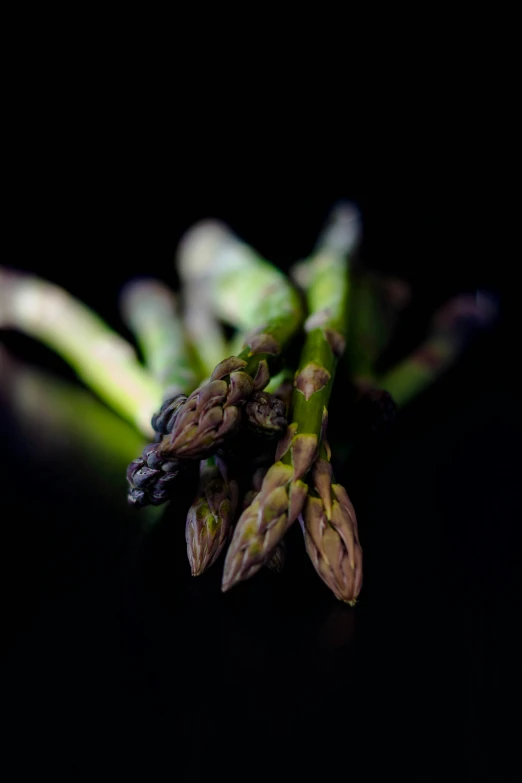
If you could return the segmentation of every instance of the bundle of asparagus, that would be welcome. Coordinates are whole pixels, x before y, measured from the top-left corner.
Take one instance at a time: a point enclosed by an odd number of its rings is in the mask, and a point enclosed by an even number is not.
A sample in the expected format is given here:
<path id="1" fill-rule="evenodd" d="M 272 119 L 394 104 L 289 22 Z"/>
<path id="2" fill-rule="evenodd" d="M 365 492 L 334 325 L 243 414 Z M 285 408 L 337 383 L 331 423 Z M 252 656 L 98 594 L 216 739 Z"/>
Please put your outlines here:
<path id="1" fill-rule="evenodd" d="M 345 488 L 334 479 L 328 438 L 329 406 L 339 362 L 346 360 L 350 387 L 342 390 L 353 411 L 348 426 L 369 433 L 390 426 L 396 411 L 432 382 L 456 360 L 477 330 L 493 322 L 495 302 L 485 294 L 457 297 L 436 313 L 426 340 L 413 354 L 382 375 L 375 370 L 410 294 L 407 284 L 366 271 L 356 259 L 361 232 L 360 214 L 352 204 L 336 204 L 311 256 L 291 269 L 291 279 L 241 241 L 224 225 L 213 221 L 200 222 L 186 233 L 178 249 L 177 266 L 182 285 L 181 303 L 165 283 L 148 279 L 133 280 L 123 288 L 120 304 L 123 317 L 134 337 L 141 355 L 88 308 L 57 287 L 29 275 L 0 267 L 0 327 L 16 328 L 44 341 L 71 363 L 81 378 L 111 407 L 134 424 L 150 441 L 127 469 L 128 501 L 137 507 L 160 505 L 178 497 L 180 482 L 191 478 L 198 490 L 186 514 L 187 555 L 194 577 L 213 566 L 225 551 L 222 585 L 224 592 L 266 566 L 279 573 L 285 562 L 285 534 L 297 519 L 303 532 L 305 549 L 317 573 L 339 600 L 354 605 L 362 587 L 362 551 L 355 512 Z M 228 348 L 222 324 L 235 328 Z"/>

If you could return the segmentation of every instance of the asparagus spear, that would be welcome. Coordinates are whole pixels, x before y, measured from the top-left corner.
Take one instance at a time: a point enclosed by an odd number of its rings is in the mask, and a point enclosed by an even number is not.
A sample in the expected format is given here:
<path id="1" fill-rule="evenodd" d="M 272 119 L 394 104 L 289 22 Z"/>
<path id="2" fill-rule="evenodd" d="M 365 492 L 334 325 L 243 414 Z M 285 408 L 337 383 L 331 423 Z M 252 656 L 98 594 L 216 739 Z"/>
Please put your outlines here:
<path id="1" fill-rule="evenodd" d="M 262 454 L 260 459 L 254 461 L 252 468 L 251 481 L 250 489 L 245 494 L 243 501 L 243 510 L 251 505 L 254 501 L 262 487 L 263 480 L 269 467 L 273 462 L 273 455 Z M 286 546 L 283 538 L 276 547 L 266 564 L 268 568 L 276 573 L 281 573 L 284 567 L 286 559 Z"/>
<path id="2" fill-rule="evenodd" d="M 396 278 L 387 277 L 359 268 L 354 269 L 350 277 L 351 285 L 351 302 L 347 341 L 347 359 L 353 381 L 364 390 L 374 385 L 375 377 L 375 364 L 388 344 L 396 326 L 399 314 L 403 310 L 410 298 L 410 290 L 408 284 Z"/>
<path id="3" fill-rule="evenodd" d="M 223 330 L 212 307 L 213 283 L 211 276 L 201 270 L 207 263 L 213 266 L 212 248 L 205 242 L 200 241 L 201 235 L 194 226 L 185 234 L 178 246 L 176 256 L 176 263 L 183 290 L 183 319 L 190 343 L 198 358 L 203 377 L 208 377 L 221 359 L 229 354 Z"/>
<path id="4" fill-rule="evenodd" d="M 161 441 L 172 432 L 178 415 L 187 398 L 186 394 L 192 390 L 198 376 L 187 345 L 183 328 L 176 307 L 175 297 L 167 286 L 159 281 L 148 279 L 142 279 L 129 282 L 123 289 L 120 301 L 125 319 L 135 334 L 147 366 L 163 385 L 164 399 L 159 411 L 152 416 L 151 422 L 155 435 L 155 442 L 147 444 L 139 457 L 131 462 L 127 469 L 128 493 L 128 502 L 138 508 L 149 505 L 161 505 L 173 496 L 178 486 L 180 477 L 190 480 L 197 469 L 196 465 L 165 454 L 161 448 Z"/>
<path id="5" fill-rule="evenodd" d="M 182 473 L 187 473 L 194 468 L 196 462 L 170 456 L 162 450 L 161 441 L 172 432 L 176 419 L 187 398 L 181 393 L 165 400 L 159 412 L 152 417 L 152 425 L 156 433 L 156 442 L 145 447 L 141 456 L 130 464 L 126 475 L 130 486 L 128 498 L 130 503 L 138 507 L 161 504 L 170 498 L 175 488 L 175 479 Z M 210 507 L 208 514 L 216 514 L 215 509 L 222 504 L 224 495 L 235 494 L 228 487 L 233 483 L 226 478 L 225 466 L 226 460 L 223 453 L 218 463 L 213 456 L 201 462 L 201 479 L 199 489 L 188 515 L 192 521 L 190 534 L 189 559 L 195 562 L 196 574 L 201 573 L 215 561 L 219 552 L 209 561 L 205 563 L 202 555 L 191 555 L 190 547 L 212 554 L 210 540 L 213 535 L 219 541 L 222 534 L 219 524 L 201 524 L 201 515 Z M 280 436 L 286 428 L 285 405 L 277 396 L 255 391 L 245 406 L 245 419 L 249 435 L 253 432 L 265 439 Z M 229 506 L 233 509 L 226 524 L 228 529 L 237 505 L 230 496 Z M 203 545 L 199 540 L 204 534 L 209 540 Z M 216 494 L 220 497 L 213 502 L 210 497 Z M 245 444 L 244 436 L 239 444 Z M 201 562 L 196 564 L 197 556 Z"/>
<path id="6" fill-rule="evenodd" d="M 204 376 L 197 374 L 193 359 L 189 353 L 175 295 L 164 282 L 150 278 L 130 280 L 123 288 L 120 295 L 120 303 L 123 319 L 135 336 L 147 368 L 163 389 L 165 398 L 173 396 L 177 393 L 191 391 Z"/>
<path id="7" fill-rule="evenodd" d="M 228 477 L 224 461 L 214 456 L 201 462 L 200 483 L 196 497 L 187 514 L 186 527 L 187 551 L 193 577 L 197 576 L 207 569 L 216 561 L 229 537 L 237 508 L 238 496 L 238 486 L 236 481 Z"/>
<path id="8" fill-rule="evenodd" d="M 305 540 L 306 550 L 319 576 L 334 593 L 338 599 L 354 605 L 362 585 L 362 555 L 355 512 L 344 487 L 335 482 L 332 471 L 329 448 L 323 440 L 320 457 L 315 462 L 310 475 L 310 488 L 300 520 Z"/>
<path id="9" fill-rule="evenodd" d="M 200 482 L 197 494 L 188 512 L 186 526 L 187 549 L 193 575 L 201 573 L 216 560 L 226 540 L 237 505 L 235 483 L 226 478 L 223 458 L 217 461 L 212 456 L 200 464 Z M 177 389 L 187 389 L 190 374 L 185 371 L 188 364 L 188 356 L 172 302 L 162 293 L 163 310 L 151 309 L 158 287 L 140 282 L 126 296 L 127 313 L 137 331 L 141 329 L 143 353 L 151 366 L 156 358 L 162 367 L 166 353 L 173 366 L 171 376 Z M 172 455 L 156 443 L 148 445 L 139 459 L 130 464 L 127 475 L 130 486 L 129 501 L 138 506 L 165 502 L 173 493 L 178 475 L 195 467 L 195 463 Z M 245 407 L 246 421 L 255 432 L 277 437 L 286 427 L 284 404 L 276 398 L 261 392 L 253 392 Z M 171 434 L 181 409 L 187 398 L 179 395 L 167 398 L 158 414 L 153 417 L 152 424 L 157 433 L 157 441 Z M 208 314 L 208 308 L 201 307 L 202 319 L 198 328 L 198 339 L 209 338 L 209 345 L 216 345 L 213 335 L 213 319 Z M 171 339 L 166 352 L 164 342 L 168 326 Z M 188 297 L 189 303 L 195 305 L 195 285 Z M 179 257 L 187 262 L 187 253 L 181 252 Z"/>
<path id="10" fill-rule="evenodd" d="M 144 369 L 138 361 L 133 347 L 123 338 L 112 330 L 92 310 L 59 287 L 29 274 L 0 267 L 0 327 L 16 329 L 40 340 L 64 358 L 73 368 L 81 379 L 107 404 L 145 434 L 151 434 L 150 419 L 161 399 L 161 386 Z"/>
<path id="11" fill-rule="evenodd" d="M 492 295 L 478 291 L 476 295 L 460 295 L 449 301 L 434 314 L 427 339 L 408 357 L 377 379 L 377 383 L 391 394 L 399 406 L 403 406 L 432 383 L 455 362 L 474 335 L 481 329 L 488 327 L 497 316 L 497 305 Z"/>
<path id="12" fill-rule="evenodd" d="M 282 274 L 274 295 L 252 305 L 259 317 L 258 326 L 246 338 L 244 347 L 238 356 L 225 359 L 214 369 L 209 382 L 197 389 L 190 395 L 178 417 L 171 435 L 163 440 L 162 448 L 165 454 L 192 459 L 203 458 L 212 455 L 230 435 L 237 431 L 241 418 L 241 409 L 255 391 L 262 391 L 270 379 L 270 375 L 281 361 L 281 354 L 301 324 L 303 315 L 299 295 Z M 242 274 L 237 279 L 243 280 Z"/>
<path id="13" fill-rule="evenodd" d="M 30 440 L 31 446 L 52 458 L 63 452 L 81 459 L 81 470 L 89 475 L 89 480 L 98 478 L 101 486 L 105 474 L 104 493 L 114 493 L 114 483 L 121 480 L 122 472 L 132 455 L 142 445 L 143 437 L 131 424 L 111 410 L 82 385 L 60 377 L 48 371 L 15 358 L 0 344 L 0 407 L 4 401 L 4 395 L 15 418 L 18 418 L 22 435 Z"/>
<path id="14" fill-rule="evenodd" d="M 268 470 L 259 493 L 251 505 L 243 511 L 234 532 L 226 557 L 222 585 L 224 591 L 255 574 L 270 557 L 291 524 L 297 519 L 303 508 L 308 490 L 305 479 L 318 454 L 337 361 L 344 349 L 345 343 L 348 293 L 348 258 L 346 236 L 359 237 L 358 212 L 347 204 L 338 206 L 321 242 L 322 251 L 300 266 L 300 280 L 307 285 L 307 301 L 310 314 L 305 324 L 306 337 L 294 382 L 289 428 L 277 448 L 275 464 Z M 349 246 L 351 253 L 355 247 L 355 239 Z"/>
<path id="15" fill-rule="evenodd" d="M 295 309 L 295 293 L 284 273 L 272 264 L 259 256 L 251 247 L 237 238 L 223 222 L 206 220 L 194 225 L 181 240 L 178 256 L 178 267 L 180 276 L 186 285 L 202 288 L 208 292 L 210 306 L 216 317 L 246 333 L 271 320 L 278 315 L 284 318 L 287 311 Z"/>

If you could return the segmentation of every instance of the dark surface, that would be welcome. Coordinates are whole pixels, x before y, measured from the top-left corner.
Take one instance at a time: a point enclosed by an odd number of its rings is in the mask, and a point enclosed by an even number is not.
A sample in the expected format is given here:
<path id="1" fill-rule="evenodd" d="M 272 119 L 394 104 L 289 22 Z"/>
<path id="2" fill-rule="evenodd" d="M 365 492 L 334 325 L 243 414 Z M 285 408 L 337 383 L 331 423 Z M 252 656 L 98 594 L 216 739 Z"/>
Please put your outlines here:
<path id="1" fill-rule="evenodd" d="M 340 476 L 357 509 L 365 558 L 365 584 L 356 610 L 339 605 L 318 579 L 303 552 L 298 528 L 291 530 L 288 564 L 282 576 L 266 572 L 223 596 L 219 591 L 220 565 L 198 579 L 191 578 L 185 552 L 183 523 L 169 506 L 161 523 L 146 537 L 140 527 L 140 513 L 125 507 L 125 459 L 100 445 L 94 455 L 61 430 L 16 416 L 6 383 L 0 408 L 2 521 L 3 626 L 6 637 L 2 704 L 8 719 L 7 748 L 16 749 L 18 762 L 60 768 L 73 779 L 83 770 L 123 775 L 140 770 L 149 780 L 274 779 L 319 773 L 322 780 L 395 775 L 409 779 L 496 779 L 515 773 L 517 733 L 509 713 L 514 689 L 519 572 L 518 450 L 521 432 L 518 395 L 506 371 L 512 328 L 505 301 L 499 325 L 473 345 L 457 368 L 403 412 L 389 438 L 358 448 Z M 30 234 L 23 231 L 12 264 L 59 282 L 98 310 L 117 328 L 122 328 L 115 303 L 120 285 L 136 273 L 158 274 L 168 280 L 178 239 L 197 218 L 216 215 L 281 267 L 308 253 L 329 207 L 339 195 L 357 199 L 365 220 L 364 261 L 413 281 L 415 297 L 396 345 L 398 355 L 420 340 L 431 309 L 452 293 L 484 285 L 499 292 L 503 279 L 497 266 L 484 274 L 470 257 L 441 239 L 434 194 L 416 190 L 414 173 L 395 194 L 395 182 L 370 167 L 354 174 L 342 163 L 332 183 L 330 160 L 275 172 L 258 158 L 242 176 L 239 164 L 224 185 L 228 165 L 209 166 L 216 149 L 194 156 L 194 169 L 176 180 L 176 169 L 160 170 L 152 157 L 128 168 L 127 149 L 114 144 L 114 157 L 103 147 L 103 167 L 91 148 L 70 182 L 63 165 L 42 216 L 31 199 L 44 199 L 45 171 L 22 204 L 34 218 Z M 75 382 L 60 360 L 29 340 L 8 333 L 1 338 L 13 358 Z"/>

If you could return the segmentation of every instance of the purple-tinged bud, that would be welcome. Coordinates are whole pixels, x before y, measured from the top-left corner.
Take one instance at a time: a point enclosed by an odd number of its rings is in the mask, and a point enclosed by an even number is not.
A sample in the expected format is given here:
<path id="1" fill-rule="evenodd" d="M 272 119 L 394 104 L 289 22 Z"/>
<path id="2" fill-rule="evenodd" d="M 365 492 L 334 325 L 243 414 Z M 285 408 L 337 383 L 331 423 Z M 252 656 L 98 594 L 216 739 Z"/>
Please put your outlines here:
<path id="1" fill-rule="evenodd" d="M 280 437 L 286 429 L 287 423 L 285 412 L 285 406 L 283 401 L 266 392 L 253 392 L 245 407 L 245 416 L 248 426 L 258 434 L 269 438 Z"/>

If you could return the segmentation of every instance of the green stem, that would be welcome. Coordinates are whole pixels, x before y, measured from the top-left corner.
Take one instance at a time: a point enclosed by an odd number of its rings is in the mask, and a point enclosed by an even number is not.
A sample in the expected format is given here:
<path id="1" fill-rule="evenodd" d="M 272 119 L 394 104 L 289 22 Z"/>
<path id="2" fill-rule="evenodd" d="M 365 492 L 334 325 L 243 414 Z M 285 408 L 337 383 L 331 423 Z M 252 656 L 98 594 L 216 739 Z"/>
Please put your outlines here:
<path id="1" fill-rule="evenodd" d="M 0 267 L 0 326 L 21 331 L 39 340 L 58 353 L 75 370 L 79 377 L 111 407 L 145 434 L 151 435 L 150 418 L 161 402 L 162 390 L 158 382 L 152 378 L 140 364 L 131 345 L 113 330 L 88 307 L 57 286 L 28 274 Z"/>
<path id="2" fill-rule="evenodd" d="M 434 315 L 428 337 L 412 354 L 387 372 L 376 379 L 378 386 L 389 392 L 399 407 L 405 405 L 442 375 L 458 358 L 475 335 L 481 330 L 488 327 L 495 319 L 498 311 L 496 301 L 488 294 L 479 292 L 475 295 L 461 295 L 449 301 Z"/>
<path id="3" fill-rule="evenodd" d="M 209 246 L 207 234 L 196 226 L 188 231 L 178 245 L 176 263 L 183 290 L 183 318 L 191 346 L 198 358 L 203 378 L 210 376 L 215 366 L 225 357 L 230 355 L 222 326 L 219 321 L 213 304 L 214 288 L 214 277 L 209 270 L 213 270 L 216 264 L 212 242 Z"/>
<path id="4" fill-rule="evenodd" d="M 321 236 L 314 254 L 307 260 L 294 267 L 294 274 L 304 287 L 310 315 L 305 324 L 306 336 L 297 372 L 295 376 L 290 416 L 297 434 L 311 434 L 317 438 L 319 448 L 322 425 L 332 390 L 337 363 L 345 348 L 348 318 L 348 301 L 351 296 L 349 270 L 351 261 L 360 233 L 358 214 L 350 205 L 340 204 L 333 211 L 329 223 Z M 290 449 L 283 458 L 289 465 L 292 459 Z"/>
<path id="5" fill-rule="evenodd" d="M 162 386 L 165 396 L 173 396 L 176 392 L 189 393 L 203 378 L 198 372 L 187 344 L 182 322 L 177 309 L 177 302 L 174 294 L 161 280 L 147 279 L 139 279 L 128 282 L 121 291 L 120 304 L 124 320 L 135 337 L 147 367 L 152 375 Z"/>
<path id="6" fill-rule="evenodd" d="M 246 333 L 277 316 L 284 320 L 288 312 L 296 306 L 297 294 L 285 274 L 272 264 L 262 258 L 248 245 L 237 238 L 225 225 L 215 221 L 203 221 L 189 230 L 180 243 L 178 266 L 182 280 L 208 289 L 210 303 L 217 317 Z"/>
<path id="7" fill-rule="evenodd" d="M 410 293 L 408 284 L 401 280 L 356 268 L 351 272 L 352 302 L 349 319 L 346 356 L 352 378 L 356 381 L 366 384 L 375 382 L 375 364 L 389 343 L 395 329 L 399 315 L 409 301 Z"/>
<path id="8" fill-rule="evenodd" d="M 0 344 L 0 397 L 5 397 L 8 407 L 18 421 L 21 433 L 31 444 L 31 449 L 45 462 L 56 460 L 57 466 L 65 461 L 78 463 L 85 478 L 96 492 L 100 492 L 107 507 L 118 506 L 120 514 L 125 498 L 125 468 L 134 455 L 143 448 L 143 438 L 136 429 L 111 410 L 82 386 L 15 359 Z M 151 525 L 158 518 L 160 508 L 149 506 L 141 520 Z M 114 491 L 120 485 L 122 493 Z"/>

